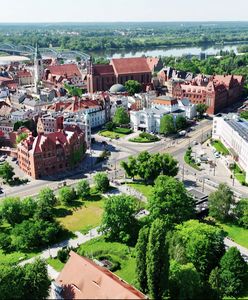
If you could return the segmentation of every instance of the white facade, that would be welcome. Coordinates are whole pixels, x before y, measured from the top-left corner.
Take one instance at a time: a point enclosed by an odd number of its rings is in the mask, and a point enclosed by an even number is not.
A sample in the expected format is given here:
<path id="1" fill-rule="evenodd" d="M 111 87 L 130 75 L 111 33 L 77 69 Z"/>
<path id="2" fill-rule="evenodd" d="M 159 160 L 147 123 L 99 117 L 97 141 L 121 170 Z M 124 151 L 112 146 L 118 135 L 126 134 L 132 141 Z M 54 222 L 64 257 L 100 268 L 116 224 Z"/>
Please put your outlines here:
<path id="1" fill-rule="evenodd" d="M 183 110 L 185 113 L 185 117 L 189 119 L 190 119 L 194 118 L 197 114 L 196 109 L 196 105 L 191 103 L 189 99 L 185 98 L 181 100 L 167 101 L 163 101 L 163 97 L 160 97 L 161 99 L 160 103 L 152 102 L 151 106 L 152 108 L 163 109 L 167 111 L 169 113 L 175 113 L 178 111 Z M 171 97 L 167 97 L 168 99 Z"/>
<path id="2" fill-rule="evenodd" d="M 213 122 L 213 130 L 212 137 L 215 139 L 219 139 L 227 148 L 232 149 L 232 152 L 236 158 L 237 161 L 240 166 L 246 173 L 246 182 L 248 182 L 248 121 L 241 121 L 236 118 L 224 117 L 214 117 Z"/>
<path id="3" fill-rule="evenodd" d="M 150 133 L 159 133 L 160 129 L 160 122 L 163 116 L 169 113 L 167 110 L 154 108 L 155 109 L 145 109 L 138 111 L 130 111 L 130 119 L 131 127 L 132 127 L 134 131 L 142 130 L 147 132 Z M 174 118 L 179 115 L 185 116 L 185 112 L 183 110 L 182 112 L 177 114 L 173 115 Z"/>

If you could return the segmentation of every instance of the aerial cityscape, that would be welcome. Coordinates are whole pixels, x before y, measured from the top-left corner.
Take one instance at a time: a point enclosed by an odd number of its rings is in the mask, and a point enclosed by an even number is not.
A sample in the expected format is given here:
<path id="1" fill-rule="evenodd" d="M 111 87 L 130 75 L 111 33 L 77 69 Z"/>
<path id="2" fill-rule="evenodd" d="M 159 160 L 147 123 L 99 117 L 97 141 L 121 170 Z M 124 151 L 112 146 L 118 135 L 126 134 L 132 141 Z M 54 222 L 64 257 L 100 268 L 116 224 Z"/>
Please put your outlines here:
<path id="1" fill-rule="evenodd" d="M 248 299 L 248 21 L 247 17 L 248 3 L 244 0 L 236 0 L 235 6 L 229 1 L 208 1 L 206 10 L 201 11 L 197 0 L 169 2 L 158 0 L 156 6 L 149 0 L 93 0 L 89 3 L 77 0 L 68 3 L 63 0 L 37 2 L 29 0 L 13 1 L 13 14 L 3 14 L 0 28 L 0 299 L 150 299 L 193 300 Z M 10 3 L 1 4 L 2 11 L 8 11 Z"/>

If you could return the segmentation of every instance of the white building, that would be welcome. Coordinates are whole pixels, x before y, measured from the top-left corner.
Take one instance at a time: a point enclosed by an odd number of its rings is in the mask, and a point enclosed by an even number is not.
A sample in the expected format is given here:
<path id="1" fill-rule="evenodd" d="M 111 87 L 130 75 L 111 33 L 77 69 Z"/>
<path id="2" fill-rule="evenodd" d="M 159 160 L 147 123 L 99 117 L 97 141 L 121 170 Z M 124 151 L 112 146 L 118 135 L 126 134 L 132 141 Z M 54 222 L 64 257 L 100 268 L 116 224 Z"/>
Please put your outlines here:
<path id="1" fill-rule="evenodd" d="M 230 149 L 232 154 L 234 158 L 240 166 L 246 173 L 246 180 L 248 183 L 248 122 L 244 120 L 240 120 L 237 116 L 226 116 L 222 117 L 214 117 L 213 122 L 213 130 L 212 137 L 221 141 L 226 147 Z"/>
<path id="2" fill-rule="evenodd" d="M 181 100 L 177 100 L 176 98 L 168 96 L 160 96 L 153 100 L 151 104 L 151 107 L 160 109 L 160 108 L 165 110 L 169 113 L 173 113 L 179 111 L 177 110 L 181 110 L 185 111 L 185 117 L 189 119 L 191 119 L 196 116 L 197 112 L 196 111 L 196 105 L 191 103 L 189 99 L 185 98 Z"/>
<path id="3" fill-rule="evenodd" d="M 159 133 L 160 129 L 160 122 L 163 116 L 170 113 L 166 110 L 161 108 L 160 109 L 156 108 L 152 108 L 150 109 L 145 109 L 138 111 L 130 111 L 130 120 L 131 126 L 135 132 L 136 131 L 141 130 L 150 133 Z M 185 116 L 185 112 L 183 111 L 178 111 L 175 113 L 173 113 L 173 117 L 175 118 L 179 115 Z"/>

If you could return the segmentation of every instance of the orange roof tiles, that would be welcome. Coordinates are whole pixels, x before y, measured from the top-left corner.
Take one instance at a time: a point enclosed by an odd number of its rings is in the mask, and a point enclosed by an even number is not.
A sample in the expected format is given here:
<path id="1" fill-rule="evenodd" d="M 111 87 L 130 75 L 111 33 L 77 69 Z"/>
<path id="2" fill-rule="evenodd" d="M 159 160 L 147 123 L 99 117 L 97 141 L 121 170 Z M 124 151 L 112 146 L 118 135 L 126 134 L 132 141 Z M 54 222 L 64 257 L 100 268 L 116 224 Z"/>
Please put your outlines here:
<path id="1" fill-rule="evenodd" d="M 114 76 L 114 70 L 112 65 L 104 64 L 96 64 L 98 65 L 93 65 L 93 74 L 96 75 L 110 75 Z"/>
<path id="2" fill-rule="evenodd" d="M 68 78 L 70 78 L 76 75 L 77 76 L 81 76 L 81 74 L 77 65 L 75 64 L 62 64 L 64 65 L 60 65 L 48 66 L 47 69 L 50 70 L 51 74 L 53 75 L 57 75 L 62 76 L 67 75 Z"/>
<path id="3" fill-rule="evenodd" d="M 126 74 L 147 73 L 151 73 L 150 67 L 148 65 L 147 60 L 145 57 L 142 57 L 138 58 L 126 58 L 112 59 L 110 63 L 114 67 L 115 73 L 119 74 Z"/>
<path id="4" fill-rule="evenodd" d="M 76 252 L 71 251 L 69 260 L 66 264 L 56 280 L 56 283 L 62 286 L 63 288 L 62 296 L 67 299 L 146 299 L 146 296 L 136 289 L 118 277 L 107 269 L 99 266 L 92 261 L 75 253 Z"/>

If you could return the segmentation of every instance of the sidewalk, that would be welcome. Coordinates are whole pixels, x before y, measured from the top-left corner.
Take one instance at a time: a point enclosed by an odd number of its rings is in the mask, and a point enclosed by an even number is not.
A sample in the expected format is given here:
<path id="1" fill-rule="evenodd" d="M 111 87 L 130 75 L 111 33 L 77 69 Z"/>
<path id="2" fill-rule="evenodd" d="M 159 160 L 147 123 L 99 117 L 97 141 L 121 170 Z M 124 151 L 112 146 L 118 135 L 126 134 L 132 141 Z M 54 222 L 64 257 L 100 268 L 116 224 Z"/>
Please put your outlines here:
<path id="1" fill-rule="evenodd" d="M 248 249 L 234 242 L 228 238 L 225 238 L 224 240 L 225 246 L 229 248 L 231 247 L 235 247 L 239 250 L 243 257 L 244 255 L 246 259 L 246 262 L 248 262 Z"/>
<path id="2" fill-rule="evenodd" d="M 19 263 L 20 266 L 23 266 L 28 263 L 32 263 L 38 258 L 45 259 L 58 257 L 57 256 L 58 251 L 62 249 L 64 247 L 71 247 L 75 248 L 84 243 L 94 238 L 101 236 L 101 233 L 98 233 L 98 227 L 91 230 L 86 234 L 84 235 L 79 232 L 75 232 L 75 233 L 78 237 L 75 239 L 71 239 L 63 241 L 52 246 L 45 250 L 39 255 L 31 258 L 32 259 L 25 260 Z M 49 276 L 53 279 L 57 278 L 57 277 L 59 273 L 53 268 L 49 265 L 47 267 Z"/>

